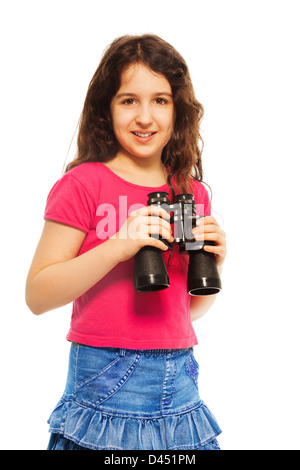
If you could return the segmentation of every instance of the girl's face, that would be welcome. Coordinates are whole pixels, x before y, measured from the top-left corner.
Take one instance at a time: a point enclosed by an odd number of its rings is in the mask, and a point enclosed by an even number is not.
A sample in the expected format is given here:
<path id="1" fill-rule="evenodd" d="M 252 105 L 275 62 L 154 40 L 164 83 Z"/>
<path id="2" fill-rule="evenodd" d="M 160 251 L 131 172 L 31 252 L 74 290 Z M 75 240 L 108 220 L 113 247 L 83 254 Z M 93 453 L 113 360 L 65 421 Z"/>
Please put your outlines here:
<path id="1" fill-rule="evenodd" d="M 120 152 L 134 157 L 160 159 L 163 149 L 170 139 L 173 130 L 175 114 L 171 87 L 167 79 L 162 75 L 158 75 L 142 64 L 138 63 L 130 66 L 126 69 L 122 75 L 120 88 L 112 100 L 110 108 L 114 133 L 121 147 Z"/>

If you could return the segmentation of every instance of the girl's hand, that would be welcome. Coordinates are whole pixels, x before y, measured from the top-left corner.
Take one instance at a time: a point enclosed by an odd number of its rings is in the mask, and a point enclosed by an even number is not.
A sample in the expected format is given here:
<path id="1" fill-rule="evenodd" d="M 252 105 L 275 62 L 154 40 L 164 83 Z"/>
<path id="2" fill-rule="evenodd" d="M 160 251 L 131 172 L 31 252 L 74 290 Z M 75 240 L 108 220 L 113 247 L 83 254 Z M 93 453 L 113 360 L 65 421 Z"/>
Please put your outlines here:
<path id="1" fill-rule="evenodd" d="M 199 218 L 196 223 L 197 227 L 192 230 L 193 233 L 196 240 L 206 240 L 215 242 L 215 246 L 209 245 L 204 245 L 203 249 L 208 252 L 215 253 L 217 265 L 219 269 L 223 264 L 227 253 L 226 248 L 226 235 L 219 225 L 216 220 L 213 216 L 207 216 Z"/>
<path id="2" fill-rule="evenodd" d="M 168 249 L 164 242 L 150 236 L 150 234 L 156 235 L 160 235 L 165 239 L 172 243 L 174 239 L 171 233 L 170 216 L 167 211 L 160 207 L 151 205 L 132 212 L 117 234 L 112 237 L 113 238 L 121 241 L 122 245 L 120 243 L 120 261 L 125 261 L 131 258 L 143 247 L 147 245 L 156 247 L 166 252 Z"/>

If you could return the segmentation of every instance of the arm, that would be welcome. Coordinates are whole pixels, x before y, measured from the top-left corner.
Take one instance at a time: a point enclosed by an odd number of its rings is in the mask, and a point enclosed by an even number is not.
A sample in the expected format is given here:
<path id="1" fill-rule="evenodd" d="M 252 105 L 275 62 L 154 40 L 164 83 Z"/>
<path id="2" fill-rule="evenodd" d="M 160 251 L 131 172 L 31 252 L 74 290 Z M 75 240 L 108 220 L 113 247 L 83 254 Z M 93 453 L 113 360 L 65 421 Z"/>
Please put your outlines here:
<path id="1" fill-rule="evenodd" d="M 191 296 L 190 309 L 191 316 L 192 322 L 193 322 L 204 316 L 211 307 L 215 301 L 217 297 L 218 293 L 214 295 L 204 296 Z M 221 276 L 222 268 L 220 268 L 222 267 L 218 268 L 220 276 Z"/>
<path id="2" fill-rule="evenodd" d="M 160 218 L 164 212 L 166 217 L 171 217 L 164 210 L 153 206 L 149 206 L 141 210 L 132 212 L 118 233 L 113 237 L 85 253 L 77 255 L 86 235 L 85 231 L 63 224 L 47 220 L 46 222 L 27 277 L 25 295 L 27 305 L 34 314 L 39 315 L 53 309 L 66 305 L 82 295 L 105 276 L 120 262 L 130 259 L 145 245 L 151 245 L 161 249 L 168 249 L 163 242 L 149 236 L 149 232 L 160 234 L 171 242 L 170 223 Z"/>
<path id="3" fill-rule="evenodd" d="M 109 240 L 89 251 L 77 257 L 78 252 L 86 235 L 85 232 L 70 226 L 50 221 L 46 222 L 27 277 L 25 294 L 27 306 L 34 314 L 38 315 L 67 304 L 80 296 L 108 273 L 118 262 L 119 246 L 115 246 L 119 240 Z"/>
<path id="4" fill-rule="evenodd" d="M 219 226 L 215 218 L 211 216 L 201 218 L 197 222 L 197 228 L 193 229 L 193 232 L 196 240 L 210 240 L 215 242 L 215 246 L 209 245 L 204 245 L 204 250 L 215 254 L 216 258 L 217 266 L 220 275 L 220 277 L 223 269 L 223 265 L 226 255 L 226 234 Z M 211 307 L 215 301 L 218 294 L 215 295 L 203 296 L 198 297 L 194 296 L 191 297 L 190 309 L 192 321 L 195 321 L 203 316 Z"/>

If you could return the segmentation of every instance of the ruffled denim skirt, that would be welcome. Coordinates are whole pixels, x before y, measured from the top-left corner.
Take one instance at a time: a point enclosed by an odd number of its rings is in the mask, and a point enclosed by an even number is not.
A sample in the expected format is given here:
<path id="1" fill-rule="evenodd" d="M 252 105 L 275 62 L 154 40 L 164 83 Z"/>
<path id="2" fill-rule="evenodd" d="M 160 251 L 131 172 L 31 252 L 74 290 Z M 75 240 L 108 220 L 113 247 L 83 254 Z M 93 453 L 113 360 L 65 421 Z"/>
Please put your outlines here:
<path id="1" fill-rule="evenodd" d="M 221 431 L 213 415 L 201 399 L 198 390 L 198 366 L 193 353 L 193 348 L 160 350 L 133 350 L 114 348 L 98 348 L 72 343 L 70 352 L 68 376 L 64 394 L 49 418 L 51 436 L 48 449 L 53 450 L 67 449 L 74 450 L 208 450 L 220 449 L 216 438 Z"/>

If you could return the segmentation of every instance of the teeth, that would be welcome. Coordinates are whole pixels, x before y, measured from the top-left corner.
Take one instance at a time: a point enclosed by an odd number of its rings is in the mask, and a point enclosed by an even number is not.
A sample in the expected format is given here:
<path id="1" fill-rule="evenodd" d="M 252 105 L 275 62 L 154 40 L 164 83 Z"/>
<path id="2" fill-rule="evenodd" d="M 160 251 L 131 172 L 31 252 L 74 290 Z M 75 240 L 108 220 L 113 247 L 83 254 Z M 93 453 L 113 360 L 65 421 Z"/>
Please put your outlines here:
<path id="1" fill-rule="evenodd" d="M 134 134 L 140 137 L 145 137 L 143 138 L 150 136 L 154 134 L 155 133 L 150 133 L 144 134 L 136 132 L 134 132 Z"/>

